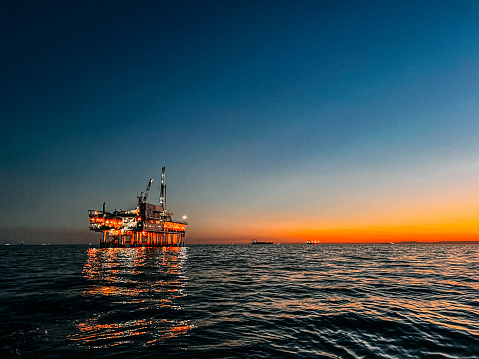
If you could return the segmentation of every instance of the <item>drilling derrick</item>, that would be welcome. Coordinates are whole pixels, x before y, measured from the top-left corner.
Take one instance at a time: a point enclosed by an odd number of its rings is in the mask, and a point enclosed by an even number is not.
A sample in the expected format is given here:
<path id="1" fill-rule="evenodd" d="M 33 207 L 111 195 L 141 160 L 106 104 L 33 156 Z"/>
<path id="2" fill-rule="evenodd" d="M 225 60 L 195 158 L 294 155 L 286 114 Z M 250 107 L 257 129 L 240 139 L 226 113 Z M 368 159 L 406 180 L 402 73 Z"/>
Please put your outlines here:
<path id="1" fill-rule="evenodd" d="M 160 192 L 160 196 L 159 203 L 162 208 L 166 208 L 166 193 L 165 174 L 165 167 L 162 167 L 161 183 Z"/>
<path id="2" fill-rule="evenodd" d="M 90 230 L 103 233 L 103 237 L 100 241 L 100 248 L 115 247 L 147 247 L 182 246 L 185 234 L 187 221 L 177 221 L 172 219 L 172 213 L 166 209 L 166 200 L 165 167 L 162 167 L 162 172 L 159 205 L 146 203 L 153 179 L 150 179 L 144 194 L 142 192 L 138 197 L 138 205 L 135 209 L 123 211 L 106 212 L 105 202 L 103 205 L 103 210 L 89 210 L 90 224 Z"/>

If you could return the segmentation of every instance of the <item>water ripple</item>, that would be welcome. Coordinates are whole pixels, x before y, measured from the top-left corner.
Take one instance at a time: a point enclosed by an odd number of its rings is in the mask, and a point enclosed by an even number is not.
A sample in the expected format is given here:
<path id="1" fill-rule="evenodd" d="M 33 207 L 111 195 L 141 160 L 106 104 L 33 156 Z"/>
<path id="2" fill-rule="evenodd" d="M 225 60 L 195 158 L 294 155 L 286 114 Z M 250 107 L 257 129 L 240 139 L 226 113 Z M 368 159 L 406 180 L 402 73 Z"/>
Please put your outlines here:
<path id="1" fill-rule="evenodd" d="M 289 358 L 477 358 L 479 351 L 479 245 L 426 245 L 214 246 L 197 246 L 184 248 L 89 249 L 71 246 L 39 247 L 12 247 L 0 250 L 0 356 L 5 357 L 100 357 L 123 356 L 142 358 L 158 357 Z"/>

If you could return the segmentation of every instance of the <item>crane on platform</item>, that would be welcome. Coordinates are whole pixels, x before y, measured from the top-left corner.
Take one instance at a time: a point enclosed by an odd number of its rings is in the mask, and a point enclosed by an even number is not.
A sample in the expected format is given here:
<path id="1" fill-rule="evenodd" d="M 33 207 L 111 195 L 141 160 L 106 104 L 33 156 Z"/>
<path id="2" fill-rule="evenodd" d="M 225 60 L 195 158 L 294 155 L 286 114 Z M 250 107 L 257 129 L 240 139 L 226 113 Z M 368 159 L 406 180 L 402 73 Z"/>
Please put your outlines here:
<path id="1" fill-rule="evenodd" d="M 150 190 L 153 180 L 151 177 L 148 184 L 144 195 L 141 194 L 139 197 L 140 197 L 140 202 L 142 203 L 146 203 L 147 198 Z"/>

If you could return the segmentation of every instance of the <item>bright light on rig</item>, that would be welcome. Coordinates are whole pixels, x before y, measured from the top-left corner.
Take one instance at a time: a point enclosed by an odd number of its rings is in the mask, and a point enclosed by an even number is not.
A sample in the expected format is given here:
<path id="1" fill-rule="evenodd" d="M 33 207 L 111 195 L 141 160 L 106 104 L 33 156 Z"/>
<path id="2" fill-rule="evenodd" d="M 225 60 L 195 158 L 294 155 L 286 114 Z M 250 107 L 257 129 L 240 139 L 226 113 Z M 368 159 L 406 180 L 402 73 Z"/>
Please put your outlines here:
<path id="1" fill-rule="evenodd" d="M 186 220 L 187 218 L 187 216 L 185 214 L 183 217 L 183 220 Z"/>

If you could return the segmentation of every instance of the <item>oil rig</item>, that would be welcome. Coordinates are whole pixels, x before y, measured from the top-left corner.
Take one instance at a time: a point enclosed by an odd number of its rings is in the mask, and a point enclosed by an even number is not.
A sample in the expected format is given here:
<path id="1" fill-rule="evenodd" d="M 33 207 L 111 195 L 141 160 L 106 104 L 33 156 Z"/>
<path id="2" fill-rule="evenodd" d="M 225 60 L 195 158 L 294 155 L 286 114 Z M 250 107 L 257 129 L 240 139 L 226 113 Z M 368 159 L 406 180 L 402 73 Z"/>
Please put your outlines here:
<path id="1" fill-rule="evenodd" d="M 90 224 L 90 230 L 103 233 L 100 243 L 100 248 L 123 247 L 179 247 L 184 245 L 183 239 L 185 235 L 187 222 L 185 220 L 181 221 L 176 221 L 172 219 L 172 213 L 166 209 L 166 200 L 165 167 L 162 167 L 161 183 L 160 192 L 159 205 L 146 203 L 153 179 L 150 179 L 145 192 L 138 195 L 138 204 L 135 209 L 106 212 L 105 207 L 105 203 L 103 203 L 103 210 L 89 210 Z"/>

